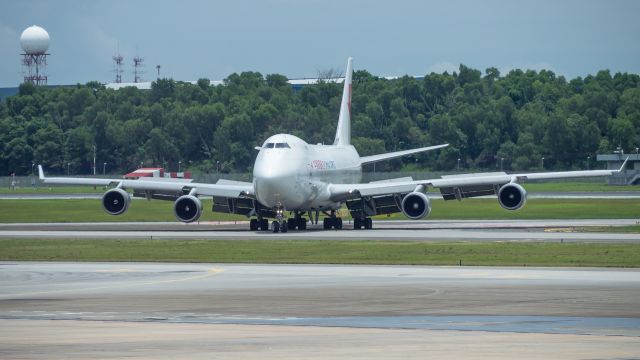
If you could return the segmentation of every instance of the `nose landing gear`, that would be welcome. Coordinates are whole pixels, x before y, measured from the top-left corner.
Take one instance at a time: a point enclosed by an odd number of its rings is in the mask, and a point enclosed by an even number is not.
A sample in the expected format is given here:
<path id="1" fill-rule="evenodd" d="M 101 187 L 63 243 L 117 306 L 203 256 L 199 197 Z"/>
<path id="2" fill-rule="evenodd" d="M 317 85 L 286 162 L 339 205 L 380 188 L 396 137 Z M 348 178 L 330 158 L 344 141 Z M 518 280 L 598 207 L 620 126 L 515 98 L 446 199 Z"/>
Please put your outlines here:
<path id="1" fill-rule="evenodd" d="M 284 209 L 282 208 L 277 208 L 276 211 L 276 217 L 275 221 L 272 222 L 272 231 L 275 233 L 279 232 L 286 233 L 288 230 L 288 223 L 284 218 Z"/>

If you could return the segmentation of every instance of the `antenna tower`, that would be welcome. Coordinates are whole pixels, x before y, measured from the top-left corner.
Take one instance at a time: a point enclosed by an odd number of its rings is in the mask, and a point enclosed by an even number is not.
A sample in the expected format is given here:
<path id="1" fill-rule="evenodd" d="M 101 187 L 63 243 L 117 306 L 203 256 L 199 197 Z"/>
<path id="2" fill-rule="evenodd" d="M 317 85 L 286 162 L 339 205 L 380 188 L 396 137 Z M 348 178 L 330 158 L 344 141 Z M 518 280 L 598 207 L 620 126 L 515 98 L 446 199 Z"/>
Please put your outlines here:
<path id="1" fill-rule="evenodd" d="M 142 81 L 141 75 L 145 72 L 141 69 L 143 68 L 143 63 L 144 59 L 138 56 L 137 56 L 133 58 L 134 66 L 134 83 L 137 83 Z"/>
<path id="2" fill-rule="evenodd" d="M 48 76 L 46 75 L 47 57 L 50 53 L 32 54 L 23 53 L 22 56 L 23 56 L 22 63 L 24 67 L 23 71 L 24 75 L 24 82 L 28 82 L 32 83 L 37 86 L 47 85 Z"/>
<path id="3" fill-rule="evenodd" d="M 119 53 L 115 54 L 112 58 L 115 63 L 114 71 L 115 73 L 115 83 L 122 83 L 122 75 L 124 71 L 122 68 L 123 64 L 123 58 Z"/>

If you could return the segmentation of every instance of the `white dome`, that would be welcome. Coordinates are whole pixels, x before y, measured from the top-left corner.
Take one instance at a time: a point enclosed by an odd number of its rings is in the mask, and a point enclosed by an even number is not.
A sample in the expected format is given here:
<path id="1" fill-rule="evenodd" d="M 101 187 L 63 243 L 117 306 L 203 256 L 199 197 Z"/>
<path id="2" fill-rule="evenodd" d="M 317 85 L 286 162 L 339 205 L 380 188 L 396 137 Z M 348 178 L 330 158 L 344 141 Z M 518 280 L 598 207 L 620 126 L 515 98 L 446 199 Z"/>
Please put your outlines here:
<path id="1" fill-rule="evenodd" d="M 25 53 L 30 54 L 44 54 L 49 47 L 50 39 L 49 35 L 46 30 L 39 26 L 33 25 L 24 30 L 20 38 L 21 46 Z"/>

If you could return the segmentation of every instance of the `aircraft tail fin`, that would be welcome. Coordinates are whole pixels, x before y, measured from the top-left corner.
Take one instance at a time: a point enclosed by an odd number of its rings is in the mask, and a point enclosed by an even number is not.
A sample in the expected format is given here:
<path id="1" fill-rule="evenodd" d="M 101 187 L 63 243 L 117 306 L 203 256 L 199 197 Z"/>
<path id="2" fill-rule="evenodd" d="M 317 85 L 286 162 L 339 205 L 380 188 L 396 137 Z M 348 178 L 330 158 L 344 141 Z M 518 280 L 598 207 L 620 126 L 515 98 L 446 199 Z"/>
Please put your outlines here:
<path id="1" fill-rule="evenodd" d="M 341 105 L 337 129 L 335 138 L 334 145 L 351 145 L 351 105 L 352 83 L 352 58 L 349 56 L 347 63 L 347 67 L 344 80 L 342 100 Z"/>

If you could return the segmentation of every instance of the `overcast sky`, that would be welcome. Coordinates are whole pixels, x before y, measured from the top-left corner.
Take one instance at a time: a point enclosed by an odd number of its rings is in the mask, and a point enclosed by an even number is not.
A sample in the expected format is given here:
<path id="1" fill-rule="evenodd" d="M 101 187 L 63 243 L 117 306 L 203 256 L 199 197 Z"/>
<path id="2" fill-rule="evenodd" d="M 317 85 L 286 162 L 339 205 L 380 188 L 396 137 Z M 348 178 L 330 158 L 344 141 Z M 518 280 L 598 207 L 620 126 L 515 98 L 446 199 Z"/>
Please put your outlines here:
<path id="1" fill-rule="evenodd" d="M 348 56 L 353 56 L 355 69 L 365 69 L 378 76 L 416 75 L 457 69 L 459 63 L 482 70 L 492 66 L 505 73 L 514 68 L 550 69 L 569 78 L 593 74 L 603 68 L 614 72 L 640 73 L 640 1 L 607 0 L 603 1 L 565 1 L 545 0 L 523 1 L 438 1 L 407 0 L 381 1 L 351 0 L 268 0 L 196 1 L 104 0 L 94 1 L 0 0 L 0 87 L 18 86 L 22 78 L 19 37 L 25 28 L 34 24 L 44 27 L 51 36 L 48 72 L 50 84 L 72 84 L 90 81 L 111 82 L 114 77 L 112 56 L 119 50 L 125 60 L 123 82 L 132 81 L 132 58 L 137 54 L 146 60 L 145 80 L 155 80 L 155 65 L 161 64 L 161 76 L 179 80 L 222 79 L 231 73 L 248 70 L 283 74 L 291 78 L 314 77 L 322 70 L 344 67 Z"/>

